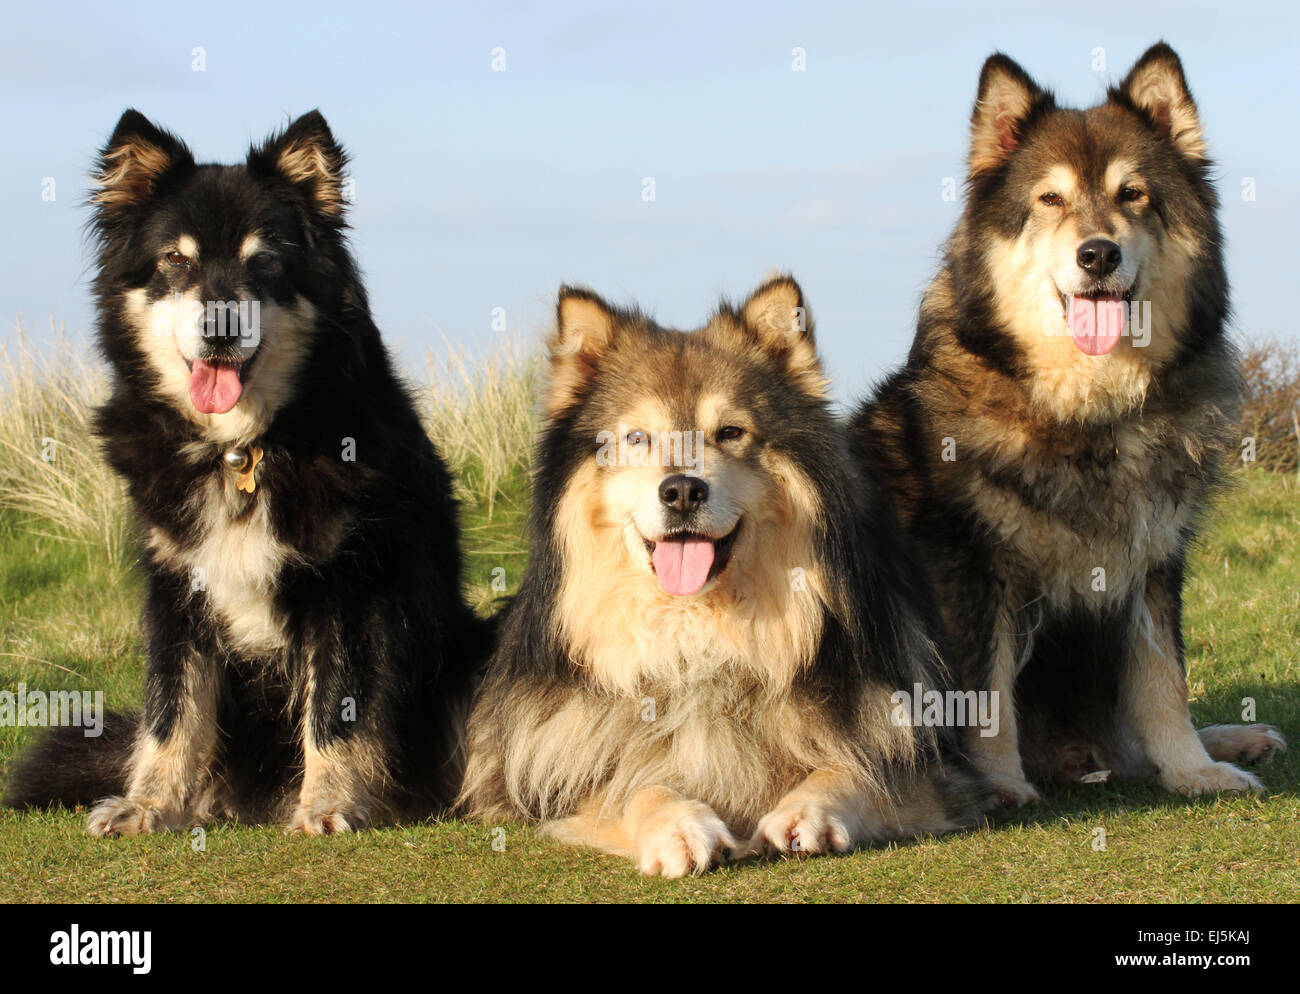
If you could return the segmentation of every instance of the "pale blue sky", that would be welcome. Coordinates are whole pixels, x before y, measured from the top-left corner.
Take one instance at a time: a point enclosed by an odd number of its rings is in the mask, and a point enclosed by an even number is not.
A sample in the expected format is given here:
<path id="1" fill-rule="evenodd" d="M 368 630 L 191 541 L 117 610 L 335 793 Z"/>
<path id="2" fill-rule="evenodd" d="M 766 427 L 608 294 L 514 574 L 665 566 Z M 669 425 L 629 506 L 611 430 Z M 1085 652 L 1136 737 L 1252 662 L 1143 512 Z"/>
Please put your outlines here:
<path id="1" fill-rule="evenodd" d="M 1091 103 L 1148 45 L 1163 36 L 1183 58 L 1220 173 L 1237 326 L 1248 333 L 1300 336 L 1288 293 L 1295 285 L 1300 210 L 1300 16 L 1291 3 L 1053 3 L 867 5 L 859 3 L 454 4 L 217 4 L 13 5 L 0 38 L 0 195 L 6 236 L 0 246 L 0 339 L 12 331 L 15 317 L 44 330 L 51 313 L 75 334 L 91 330 L 83 204 L 91 156 L 128 104 L 182 135 L 202 160 L 231 160 L 288 117 L 318 106 L 355 157 L 354 241 L 380 328 L 409 361 L 447 340 L 480 351 L 492 342 L 491 309 L 505 307 L 512 332 L 536 335 L 561 281 L 585 283 L 618 301 L 636 300 L 666 324 L 697 325 L 722 293 L 741 297 L 773 267 L 791 270 L 805 287 L 840 398 L 853 398 L 905 355 L 919 297 L 960 206 L 941 199 L 943 178 L 961 176 L 969 110 L 980 65 L 992 50 L 1003 49 L 1068 103 Z M 1242 178 L 1255 178 L 1258 199 L 1242 202 Z M 41 201 L 43 178 L 56 179 L 57 200 Z M 1108 75 L 1090 67 L 1097 47 L 1105 48 Z M 505 48 L 506 72 L 492 72 L 493 48 Z M 656 202 L 640 197 L 645 176 L 656 179 Z M 791 71 L 795 47 L 806 50 L 806 72 Z M 206 72 L 191 69 L 194 47 L 205 48 Z"/>

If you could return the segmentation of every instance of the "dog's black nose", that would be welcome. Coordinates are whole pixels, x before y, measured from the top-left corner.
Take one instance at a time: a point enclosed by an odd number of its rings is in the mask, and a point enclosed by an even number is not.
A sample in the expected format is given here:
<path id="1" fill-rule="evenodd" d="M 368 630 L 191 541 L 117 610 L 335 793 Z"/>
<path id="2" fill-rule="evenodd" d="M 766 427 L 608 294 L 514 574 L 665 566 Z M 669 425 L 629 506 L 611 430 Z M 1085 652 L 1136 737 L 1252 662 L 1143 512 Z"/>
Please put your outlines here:
<path id="1" fill-rule="evenodd" d="M 1085 242 L 1077 249 L 1077 262 L 1080 267 L 1097 277 L 1105 277 L 1118 268 L 1122 258 L 1120 246 L 1116 243 L 1107 239 L 1095 238 Z"/>
<path id="2" fill-rule="evenodd" d="M 661 483 L 659 489 L 659 497 L 663 503 L 683 515 L 688 513 L 708 500 L 709 492 L 708 484 L 702 479 L 681 474 L 666 477 Z"/>
<path id="3" fill-rule="evenodd" d="M 237 300 L 209 299 L 204 305 L 202 334 L 210 346 L 219 350 L 227 349 L 240 338 L 242 334 L 240 309 Z"/>

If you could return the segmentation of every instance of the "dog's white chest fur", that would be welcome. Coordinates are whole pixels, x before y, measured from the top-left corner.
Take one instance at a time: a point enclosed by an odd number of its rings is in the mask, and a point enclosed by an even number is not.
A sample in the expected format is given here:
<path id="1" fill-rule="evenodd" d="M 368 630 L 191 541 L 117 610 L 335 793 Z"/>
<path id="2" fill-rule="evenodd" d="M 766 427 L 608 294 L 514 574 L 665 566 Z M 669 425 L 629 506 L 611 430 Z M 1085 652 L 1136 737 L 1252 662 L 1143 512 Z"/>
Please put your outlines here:
<path id="1" fill-rule="evenodd" d="M 269 653 L 284 647 L 287 641 L 284 623 L 274 603 L 280 571 L 294 555 L 290 548 L 276 540 L 271 529 L 265 500 L 257 499 L 251 514 L 237 515 L 245 499 L 223 476 L 207 484 L 199 499 L 202 534 L 197 542 L 182 547 L 154 528 L 149 543 L 160 560 L 184 569 L 190 580 L 191 604 L 197 609 L 210 609 L 223 624 L 232 647 L 249 653 Z"/>

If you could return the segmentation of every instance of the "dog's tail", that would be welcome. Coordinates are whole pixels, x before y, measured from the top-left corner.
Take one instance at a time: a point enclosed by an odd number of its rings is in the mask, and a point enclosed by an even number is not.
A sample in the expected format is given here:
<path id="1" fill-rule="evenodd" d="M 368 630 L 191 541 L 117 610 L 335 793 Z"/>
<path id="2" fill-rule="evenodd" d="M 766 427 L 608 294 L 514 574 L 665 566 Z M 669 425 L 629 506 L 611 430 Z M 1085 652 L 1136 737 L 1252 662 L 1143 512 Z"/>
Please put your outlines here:
<path id="1" fill-rule="evenodd" d="M 109 712 L 104 715 L 102 734 L 90 738 L 81 727 L 60 727 L 47 732 L 15 762 L 9 773 L 3 800 L 4 806 L 15 808 L 38 808 L 60 804 L 69 808 L 79 805 L 88 806 L 101 797 L 125 794 L 128 767 L 139 722 L 138 714 Z"/>

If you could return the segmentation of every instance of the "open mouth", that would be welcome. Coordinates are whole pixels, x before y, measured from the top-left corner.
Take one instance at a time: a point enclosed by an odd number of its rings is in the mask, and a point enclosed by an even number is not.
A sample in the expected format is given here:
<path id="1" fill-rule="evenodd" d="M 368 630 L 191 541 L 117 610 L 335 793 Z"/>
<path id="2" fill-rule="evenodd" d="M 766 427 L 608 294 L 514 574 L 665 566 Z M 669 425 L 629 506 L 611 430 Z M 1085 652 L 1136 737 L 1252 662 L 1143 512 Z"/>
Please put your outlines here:
<path id="1" fill-rule="evenodd" d="M 229 412 L 239 402 L 260 352 L 260 346 L 248 358 L 240 360 L 204 359 L 186 360 L 190 372 L 189 389 L 191 400 L 196 410 L 205 414 L 221 414 Z"/>
<path id="2" fill-rule="evenodd" d="M 1095 290 L 1083 293 L 1065 294 L 1057 290 L 1066 324 L 1077 347 L 1086 354 L 1094 356 L 1104 355 L 1113 350 L 1124 333 L 1136 285 L 1136 281 L 1121 292 Z"/>
<path id="3" fill-rule="evenodd" d="M 673 595 L 687 595 L 696 593 L 726 568 L 740 528 L 739 521 L 729 534 L 720 538 L 714 538 L 697 533 L 684 531 L 666 535 L 657 542 L 642 538 L 650 555 L 651 566 L 662 589 Z"/>

